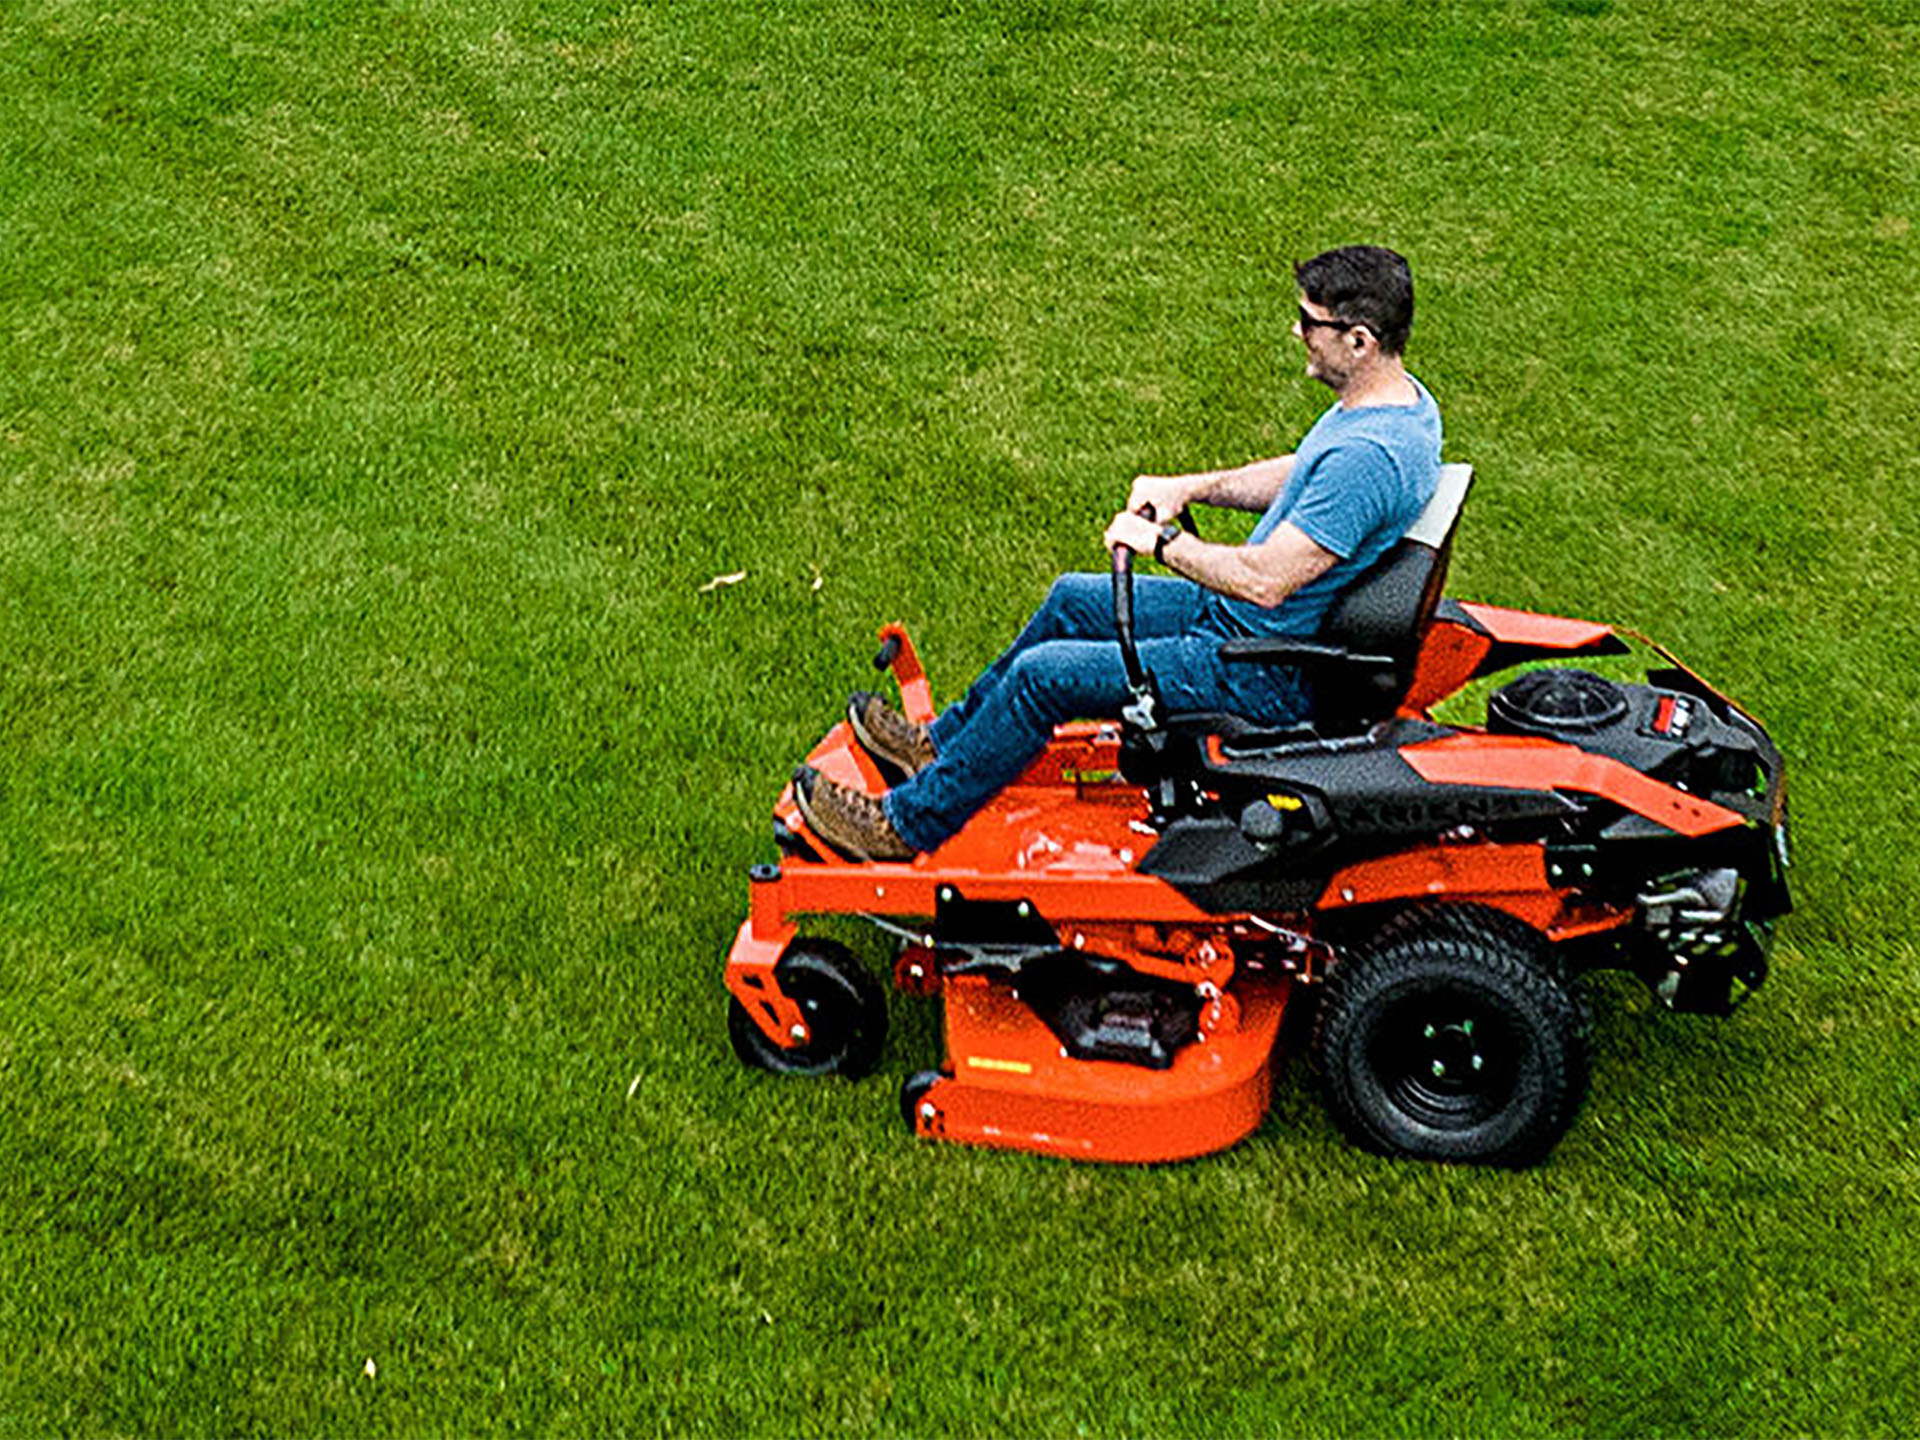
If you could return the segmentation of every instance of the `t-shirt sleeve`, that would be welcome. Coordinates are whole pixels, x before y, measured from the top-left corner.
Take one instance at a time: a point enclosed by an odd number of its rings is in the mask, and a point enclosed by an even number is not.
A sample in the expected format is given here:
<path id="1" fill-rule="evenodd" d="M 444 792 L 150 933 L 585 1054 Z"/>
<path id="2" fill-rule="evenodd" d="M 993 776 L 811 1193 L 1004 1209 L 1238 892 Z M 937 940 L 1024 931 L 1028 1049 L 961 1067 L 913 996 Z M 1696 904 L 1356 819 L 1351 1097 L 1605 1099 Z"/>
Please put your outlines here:
<path id="1" fill-rule="evenodd" d="M 1370 440 L 1355 440 L 1339 444 L 1321 457 L 1284 518 L 1320 546 L 1343 560 L 1351 557 L 1389 518 L 1394 463 L 1384 449 Z"/>

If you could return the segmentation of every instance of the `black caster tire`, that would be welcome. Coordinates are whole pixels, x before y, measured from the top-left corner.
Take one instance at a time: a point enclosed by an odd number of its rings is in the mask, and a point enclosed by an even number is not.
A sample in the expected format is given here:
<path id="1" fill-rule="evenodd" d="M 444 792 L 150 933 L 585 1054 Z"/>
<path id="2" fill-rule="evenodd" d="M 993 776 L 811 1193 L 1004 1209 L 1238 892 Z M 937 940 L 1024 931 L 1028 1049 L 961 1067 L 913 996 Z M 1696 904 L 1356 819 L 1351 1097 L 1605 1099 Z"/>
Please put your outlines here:
<path id="1" fill-rule="evenodd" d="M 921 1103 L 935 1084 L 945 1077 L 939 1070 L 922 1070 L 909 1075 L 902 1083 L 900 1094 L 900 1106 L 902 1117 L 908 1129 L 917 1134 L 919 1130 L 919 1111 Z"/>
<path id="2" fill-rule="evenodd" d="M 1332 1118 L 1350 1141 L 1379 1154 L 1432 1161 L 1520 1167 L 1542 1160 L 1569 1128 L 1586 1093 L 1589 1077 L 1589 1022 L 1571 982 L 1557 972 L 1530 930 L 1461 923 L 1461 917 L 1430 912 L 1396 919 L 1368 948 L 1341 961 L 1329 974 L 1316 1023 L 1314 1051 Z"/>
<path id="3" fill-rule="evenodd" d="M 833 941 L 801 937 L 790 944 L 774 969 L 779 988 L 799 1006 L 811 1033 L 806 1043 L 789 1048 L 778 1046 L 765 1035 L 737 999 L 729 1002 L 728 1033 L 735 1052 L 742 1063 L 778 1074 L 812 1076 L 835 1074 L 854 1079 L 869 1073 L 878 1062 L 886 1033 L 887 1009 L 884 989 L 849 950 Z"/>

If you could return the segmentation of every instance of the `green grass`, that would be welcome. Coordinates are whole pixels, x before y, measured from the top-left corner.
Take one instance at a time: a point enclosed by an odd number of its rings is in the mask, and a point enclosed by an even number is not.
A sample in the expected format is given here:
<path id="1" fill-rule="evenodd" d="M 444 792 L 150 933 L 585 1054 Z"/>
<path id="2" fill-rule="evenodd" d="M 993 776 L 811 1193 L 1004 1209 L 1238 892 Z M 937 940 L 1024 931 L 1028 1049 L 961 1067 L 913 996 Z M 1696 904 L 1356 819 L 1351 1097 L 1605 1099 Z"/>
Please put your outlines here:
<path id="1" fill-rule="evenodd" d="M 1484 3 L 704 3 L 13 0 L 0 14 L 0 1032 L 0 1432 L 104 1434 L 590 1432 L 701 1434 L 1894 1434 L 1920 1406 L 1912 1316 L 1920 1299 L 1920 1012 L 1913 397 L 1919 377 L 1920 16 L 1907 4 Z M 938 1052 L 931 1008 L 900 999 L 880 1079 L 791 1085 L 740 1070 L 725 1045 L 719 972 L 780 779 L 862 678 L 876 625 L 906 620 L 947 696 L 1006 640 L 1058 569 L 1098 565 L 1098 529 L 1136 470 L 1223 464 L 1289 447 L 1321 404 L 1290 349 L 1290 260 L 1353 239 L 1405 249 L 1422 285 L 1413 359 L 1481 479 L 1454 565 L 1455 594 L 1630 623 L 1662 639 L 1763 713 L 1794 764 L 1799 900 L 1768 989 L 1729 1024 L 1663 1015 L 1632 982 L 1602 981 L 1594 1097 L 1551 1163 L 1521 1176 L 1398 1166 L 1344 1147 L 1296 1065 L 1262 1131 L 1230 1154 L 1170 1169 L 1099 1169 L 911 1144 L 894 1119 L 894 1083 Z"/>

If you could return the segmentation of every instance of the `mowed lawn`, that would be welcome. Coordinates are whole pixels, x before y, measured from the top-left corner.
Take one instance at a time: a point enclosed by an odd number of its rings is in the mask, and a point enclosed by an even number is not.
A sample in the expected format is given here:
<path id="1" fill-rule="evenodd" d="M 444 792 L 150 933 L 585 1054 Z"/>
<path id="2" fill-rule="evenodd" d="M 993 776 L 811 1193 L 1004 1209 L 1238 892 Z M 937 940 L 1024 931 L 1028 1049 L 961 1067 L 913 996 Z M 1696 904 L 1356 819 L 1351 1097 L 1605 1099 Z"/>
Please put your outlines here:
<path id="1" fill-rule="evenodd" d="M 1649 1435 L 1899 1434 L 1920 1410 L 1920 845 L 1915 396 L 1920 383 L 1920 10 L 1906 0 L 1698 7 L 1680 0 L 1278 3 L 420 0 L 6 0 L 0 33 L 0 1434 L 200 1434 Z M 1291 260 L 1352 240 L 1402 248 L 1421 286 L 1411 358 L 1480 479 L 1454 560 L 1453 594 L 1625 623 L 1656 636 L 1763 715 L 1792 761 L 1799 896 L 1768 987 L 1731 1022 L 1665 1015 L 1633 980 L 1600 978 L 1593 1097 L 1549 1163 L 1519 1175 L 1392 1164 L 1343 1145 L 1296 1056 L 1266 1126 L 1233 1152 L 1174 1168 L 1098 1168 L 913 1143 L 895 1115 L 898 1077 L 938 1058 L 937 1014 L 901 997 L 879 1077 L 792 1083 L 740 1069 L 726 1045 L 720 970 L 782 779 L 859 685 L 880 623 L 906 621 L 947 698 L 1008 638 L 1060 569 L 1099 567 L 1098 531 L 1135 471 L 1223 465 L 1288 448 L 1323 404 L 1291 341 Z M 885 938 L 846 931 L 877 966 Z"/>

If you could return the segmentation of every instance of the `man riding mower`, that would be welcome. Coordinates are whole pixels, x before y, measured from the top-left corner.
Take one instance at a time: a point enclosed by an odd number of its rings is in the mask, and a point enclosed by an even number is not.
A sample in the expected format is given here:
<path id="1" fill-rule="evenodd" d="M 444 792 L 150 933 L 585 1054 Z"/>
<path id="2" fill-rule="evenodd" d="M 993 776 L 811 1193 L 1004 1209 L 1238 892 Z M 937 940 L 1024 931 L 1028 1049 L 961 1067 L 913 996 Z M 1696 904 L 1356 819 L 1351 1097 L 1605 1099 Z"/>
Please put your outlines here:
<path id="1" fill-rule="evenodd" d="M 1514 1165 L 1541 1159 L 1570 1125 L 1587 1085 L 1587 1021 L 1574 977 L 1597 965 L 1631 967 L 1674 1009 L 1724 1013 L 1764 979 L 1771 923 L 1788 909 L 1781 757 L 1757 722 L 1676 662 L 1623 684 L 1577 668 L 1532 669 L 1492 695 L 1484 725 L 1442 724 L 1433 709 L 1472 681 L 1522 663 L 1629 653 L 1610 626 L 1440 599 L 1447 559 L 1472 472 L 1437 465 L 1438 425 L 1417 422 L 1432 402 L 1376 338 L 1404 342 L 1406 325 L 1308 266 L 1299 327 L 1313 373 L 1343 397 L 1292 458 L 1213 476 L 1137 481 L 1131 502 L 1269 499 L 1247 546 L 1210 546 L 1130 512 L 1108 528 L 1114 567 L 1095 639 L 1086 582 L 1064 585 L 997 666 L 936 721 L 915 648 L 899 626 L 887 627 L 879 663 L 898 680 L 902 714 L 867 696 L 814 749 L 775 807 L 781 862 L 751 871 L 750 913 L 729 953 L 730 1037 L 743 1060 L 777 1072 L 862 1074 L 877 1062 L 886 1020 L 885 993 L 843 946 L 799 933 L 797 916 L 860 915 L 900 938 L 895 983 L 944 1003 L 946 1061 L 905 1082 L 902 1113 L 927 1136 L 1118 1162 L 1181 1159 L 1236 1143 L 1264 1117 L 1282 1019 L 1292 1003 L 1314 1001 L 1313 1049 L 1335 1121 L 1356 1142 L 1390 1155 Z M 1133 551 L 1156 552 L 1205 591 L 1197 611 L 1167 629 L 1168 581 L 1134 590 Z M 1095 717 L 1069 720 L 1034 703 L 1049 692 Z M 1137 635 L 1136 600 L 1155 612 L 1151 639 Z"/>

